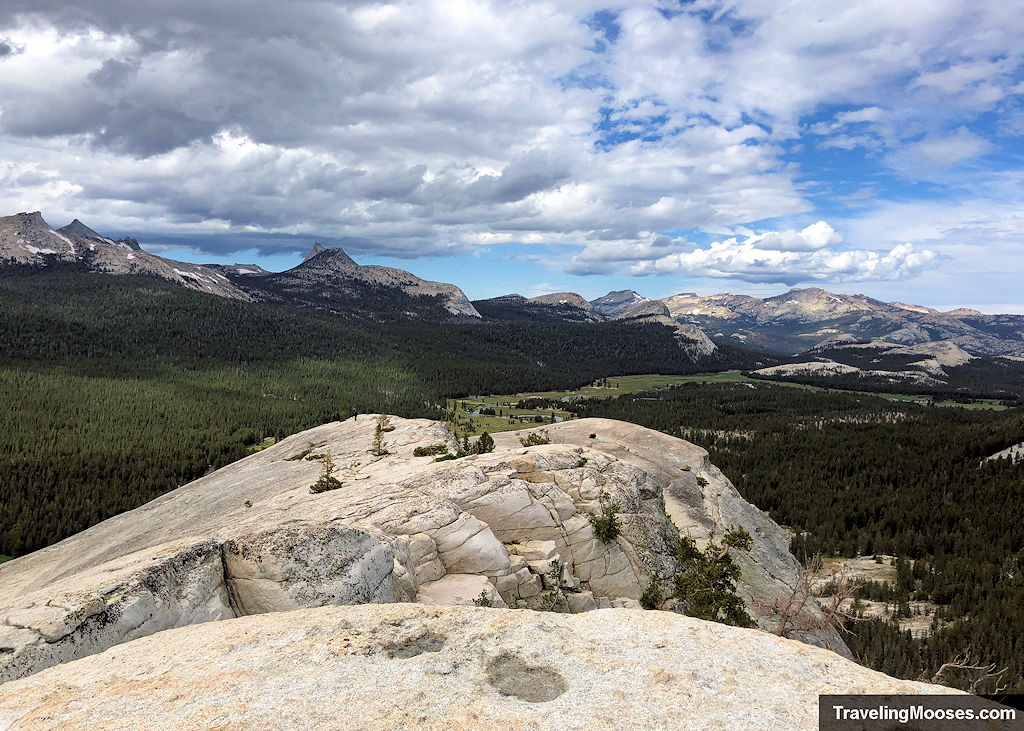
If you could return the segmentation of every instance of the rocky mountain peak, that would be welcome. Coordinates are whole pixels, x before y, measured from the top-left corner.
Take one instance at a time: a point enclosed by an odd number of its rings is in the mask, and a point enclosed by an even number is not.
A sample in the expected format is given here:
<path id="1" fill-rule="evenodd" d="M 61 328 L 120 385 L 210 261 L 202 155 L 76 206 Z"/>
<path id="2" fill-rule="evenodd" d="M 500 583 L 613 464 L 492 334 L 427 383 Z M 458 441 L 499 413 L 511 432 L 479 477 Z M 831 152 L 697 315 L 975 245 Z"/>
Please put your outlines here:
<path id="1" fill-rule="evenodd" d="M 304 258 L 304 261 L 308 261 L 315 256 L 327 250 L 327 248 L 323 246 L 318 242 L 314 242 L 314 243 Z"/>
<path id="2" fill-rule="evenodd" d="M 37 211 L 33 212 L 18 212 L 15 217 L 23 224 L 38 225 L 44 226 L 50 228 L 42 216 L 41 211 Z"/>
<path id="3" fill-rule="evenodd" d="M 34 212 L 20 212 L 14 215 L 0 218 L 0 221 L 17 230 L 22 232 L 27 235 L 37 234 L 44 234 L 52 238 L 54 231 L 44 219 L 40 211 Z"/>
<path id="4" fill-rule="evenodd" d="M 766 301 L 771 300 L 794 300 L 802 302 L 809 302 L 833 299 L 840 299 L 840 297 L 832 294 L 823 289 L 816 287 L 808 288 L 794 288 L 785 293 L 767 299 Z"/>
<path id="5" fill-rule="evenodd" d="M 540 304 L 557 305 L 571 305 L 588 311 L 593 309 L 590 303 L 577 293 L 571 292 L 557 292 L 559 293 L 546 294 L 531 298 L 529 301 Z"/>
<path id="6" fill-rule="evenodd" d="M 26 263 L 31 262 L 37 263 L 43 261 L 42 257 L 54 257 L 68 261 L 75 260 L 78 255 L 74 240 L 52 229 L 43 218 L 40 211 L 35 212 L 21 212 L 11 216 L 0 217 L 0 260 Z"/>
<path id="7" fill-rule="evenodd" d="M 641 317 L 659 316 L 670 317 L 670 312 L 668 306 L 663 302 L 656 300 L 641 300 L 632 305 L 614 319 L 625 319 Z"/>
<path id="8" fill-rule="evenodd" d="M 611 291 L 600 299 L 614 299 L 624 301 L 626 300 L 641 301 L 648 299 L 631 288 L 630 290 L 623 290 Z"/>
<path id="9" fill-rule="evenodd" d="M 59 229 L 58 232 L 71 237 L 101 241 L 109 241 L 94 230 L 82 223 L 79 219 L 75 218 L 71 223 Z"/>
<path id="10" fill-rule="evenodd" d="M 631 307 L 640 303 L 649 301 L 649 299 L 633 290 L 620 290 L 611 292 L 590 302 L 596 311 L 605 316 L 614 318 L 620 316 Z"/>
<path id="11" fill-rule="evenodd" d="M 358 264 L 339 247 L 327 248 L 315 241 L 300 267 L 309 264 L 314 265 L 318 268 L 345 271 L 349 271 L 359 268 Z"/>
<path id="12" fill-rule="evenodd" d="M 375 302 L 370 308 L 379 308 L 384 300 L 379 296 L 387 290 L 419 298 L 405 304 L 414 308 L 404 312 L 407 317 L 435 317 L 438 305 L 452 317 L 481 317 L 460 289 L 455 285 L 424 280 L 404 270 L 376 265 L 359 265 L 341 247 L 325 247 L 317 242 L 312 247 L 303 262 L 287 271 L 262 275 L 257 286 L 272 288 L 271 298 L 283 296 L 322 309 L 357 313 L 369 290 L 376 290 L 368 300 Z M 256 296 L 264 296 L 267 290 L 263 288 Z M 374 316 L 382 313 L 378 309 Z"/>

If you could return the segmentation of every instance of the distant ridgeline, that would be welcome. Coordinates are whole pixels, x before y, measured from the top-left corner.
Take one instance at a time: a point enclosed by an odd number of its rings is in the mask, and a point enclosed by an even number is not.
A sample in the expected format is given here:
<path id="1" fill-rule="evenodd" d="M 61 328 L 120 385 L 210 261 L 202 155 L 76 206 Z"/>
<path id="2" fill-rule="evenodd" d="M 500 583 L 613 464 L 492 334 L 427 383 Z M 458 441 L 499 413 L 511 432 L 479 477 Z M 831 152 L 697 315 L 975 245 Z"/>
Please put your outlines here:
<path id="1" fill-rule="evenodd" d="M 61 265 L 107 274 L 147 274 L 192 289 L 231 299 L 278 304 L 372 322 L 429 322 L 495 324 L 511 322 L 529 324 L 618 322 L 636 326 L 661 325 L 673 329 L 677 343 L 693 359 L 704 359 L 726 345 L 762 353 L 756 366 L 760 377 L 829 384 L 847 388 L 887 389 L 912 393 L 954 393 L 1005 398 L 1024 392 L 1024 315 L 988 315 L 966 308 L 943 312 L 923 306 L 877 300 L 863 295 L 834 294 L 818 288 L 796 289 L 767 299 L 727 294 L 704 296 L 686 292 L 653 301 L 631 290 L 616 291 L 589 301 L 575 292 L 558 292 L 528 298 L 515 294 L 470 302 L 456 284 L 426 281 L 403 269 L 359 264 L 342 250 L 314 244 L 302 263 L 284 272 L 268 272 L 255 265 L 200 265 L 168 260 L 145 251 L 135 239 L 111 240 L 77 220 L 54 231 L 38 212 L 0 217 L 0 267 L 26 265 L 52 270 Z"/>

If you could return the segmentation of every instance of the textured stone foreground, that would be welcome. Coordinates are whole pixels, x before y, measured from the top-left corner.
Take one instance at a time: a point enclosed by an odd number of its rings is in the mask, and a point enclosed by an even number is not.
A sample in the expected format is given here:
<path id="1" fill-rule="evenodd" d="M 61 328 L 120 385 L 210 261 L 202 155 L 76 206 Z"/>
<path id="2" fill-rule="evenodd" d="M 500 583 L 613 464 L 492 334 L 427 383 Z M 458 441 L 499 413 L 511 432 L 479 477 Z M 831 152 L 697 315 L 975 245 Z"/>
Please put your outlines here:
<path id="1" fill-rule="evenodd" d="M 763 513 L 744 501 L 699 446 L 628 423 L 597 419 L 569 421 L 547 427 L 552 443 L 524 448 L 518 438 L 528 432 L 497 434 L 495 452 L 444 462 L 413 455 L 414 448 L 446 443 L 454 452 L 455 440 L 442 422 L 393 418 L 394 430 L 385 434 L 386 456 L 370 454 L 376 417 L 367 415 L 310 429 L 55 545 L 0 566 L 0 683 L 167 629 L 237 617 L 323 606 L 413 601 L 433 605 L 469 605 L 483 593 L 496 606 L 545 604 L 551 588 L 550 568 L 558 560 L 563 582 L 572 588 L 561 610 L 575 613 L 614 607 L 635 607 L 654 570 L 666 575 L 675 570 L 679 533 L 703 541 L 739 524 L 753 535 L 754 549 L 736 554 L 742 573 L 739 591 L 758 620 L 758 606 L 790 593 L 799 567 L 788 551 L 789 536 Z M 622 535 L 607 544 L 595 538 L 589 517 L 599 512 L 602 491 L 621 505 Z M 322 469 L 317 454 L 332 453 L 343 488 L 318 494 L 308 492 Z M 846 650 L 835 633 L 801 638 Z"/>
<path id="2" fill-rule="evenodd" d="M 580 616 L 517 610 L 396 604 L 308 609 L 204 624 L 159 633 L 0 687 L 0 728 L 426 728 L 430 729 L 533 728 L 817 729 L 817 695 L 825 693 L 955 693 L 947 688 L 890 678 L 827 651 L 753 630 L 738 629 L 663 612 L 606 608 Z"/>

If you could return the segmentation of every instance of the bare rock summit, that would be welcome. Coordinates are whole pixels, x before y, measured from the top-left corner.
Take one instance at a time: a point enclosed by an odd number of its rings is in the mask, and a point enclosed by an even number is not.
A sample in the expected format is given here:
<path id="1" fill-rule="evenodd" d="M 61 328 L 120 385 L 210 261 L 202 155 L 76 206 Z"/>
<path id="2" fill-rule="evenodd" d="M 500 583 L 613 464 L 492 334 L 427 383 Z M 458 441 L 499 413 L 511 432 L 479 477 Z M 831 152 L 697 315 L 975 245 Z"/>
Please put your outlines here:
<path id="1" fill-rule="evenodd" d="M 639 304 L 650 300 L 633 290 L 610 291 L 612 292 L 589 302 L 595 310 L 606 317 L 615 318 L 621 315 L 629 309 Z"/>
<path id="2" fill-rule="evenodd" d="M 702 545 L 734 526 L 742 526 L 753 536 L 754 548 L 735 557 L 743 573 L 737 590 L 764 628 L 773 622 L 758 609 L 792 593 L 800 567 L 788 551 L 789 537 L 768 516 L 742 499 L 701 447 L 628 423 L 598 419 L 573 420 L 545 427 L 551 443 L 523 447 L 520 432 L 495 434 L 495 451 L 442 462 L 413 454 L 417 447 L 456 448 L 454 438 L 443 423 L 395 418 L 384 439 L 385 456 L 370 453 L 377 419 L 365 415 L 308 430 L 54 545 L 0 565 L 0 681 L 13 680 L 175 627 L 321 606 L 405 602 L 433 605 L 470 605 L 484 597 L 492 607 L 514 606 L 578 613 L 603 608 L 635 608 L 654 571 L 667 576 L 676 570 L 678 537 L 686 534 Z M 607 542 L 597 539 L 590 518 L 600 512 L 602 492 L 619 504 L 620 535 Z M 311 495 L 326 453 L 332 455 L 341 488 Z M 838 635 L 833 630 L 804 636 L 803 640 L 847 651 Z"/>

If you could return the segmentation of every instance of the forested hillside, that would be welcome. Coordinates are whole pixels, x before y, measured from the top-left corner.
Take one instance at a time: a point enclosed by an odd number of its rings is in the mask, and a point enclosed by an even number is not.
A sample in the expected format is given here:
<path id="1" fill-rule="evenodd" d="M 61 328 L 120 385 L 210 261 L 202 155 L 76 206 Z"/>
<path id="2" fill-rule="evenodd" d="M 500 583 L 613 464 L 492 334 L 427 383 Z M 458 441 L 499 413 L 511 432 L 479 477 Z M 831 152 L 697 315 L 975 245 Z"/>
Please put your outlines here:
<path id="1" fill-rule="evenodd" d="M 938 632 L 926 639 L 914 639 L 886 621 L 852 622 L 849 644 L 866 664 L 905 677 L 932 677 L 943 663 L 965 654 L 1007 671 L 981 688 L 991 693 L 997 683 L 1019 688 L 1024 684 L 1024 483 L 1024 464 L 1000 460 L 980 464 L 983 458 L 1024 439 L 1024 412 L 1018 408 L 1000 411 L 931 407 L 842 392 L 825 393 L 764 384 L 691 384 L 652 394 L 577 402 L 570 407 L 581 417 L 596 416 L 627 420 L 690 439 L 710 450 L 712 461 L 728 475 L 744 497 L 796 532 L 792 550 L 797 557 L 815 554 L 849 556 L 887 553 L 915 561 L 886 599 L 903 612 L 909 599 L 928 599 L 942 605 L 936 617 Z M 968 685 L 965 677 L 950 679 Z"/>
<path id="2" fill-rule="evenodd" d="M 158 279 L 27 267 L 5 269 L 0 282 L 0 458 L 0 555 L 16 556 L 44 546 L 241 457 L 264 437 L 286 435 L 356 411 L 385 411 L 405 416 L 440 417 L 447 398 L 475 393 L 571 388 L 613 373 L 692 372 L 710 367 L 708 363 L 695 364 L 678 346 L 669 327 L 615 323 L 571 324 L 422 325 L 358 321 L 309 310 L 224 299 L 187 290 Z M 744 365 L 743 354 L 733 351 L 718 357 L 723 364 Z"/>

